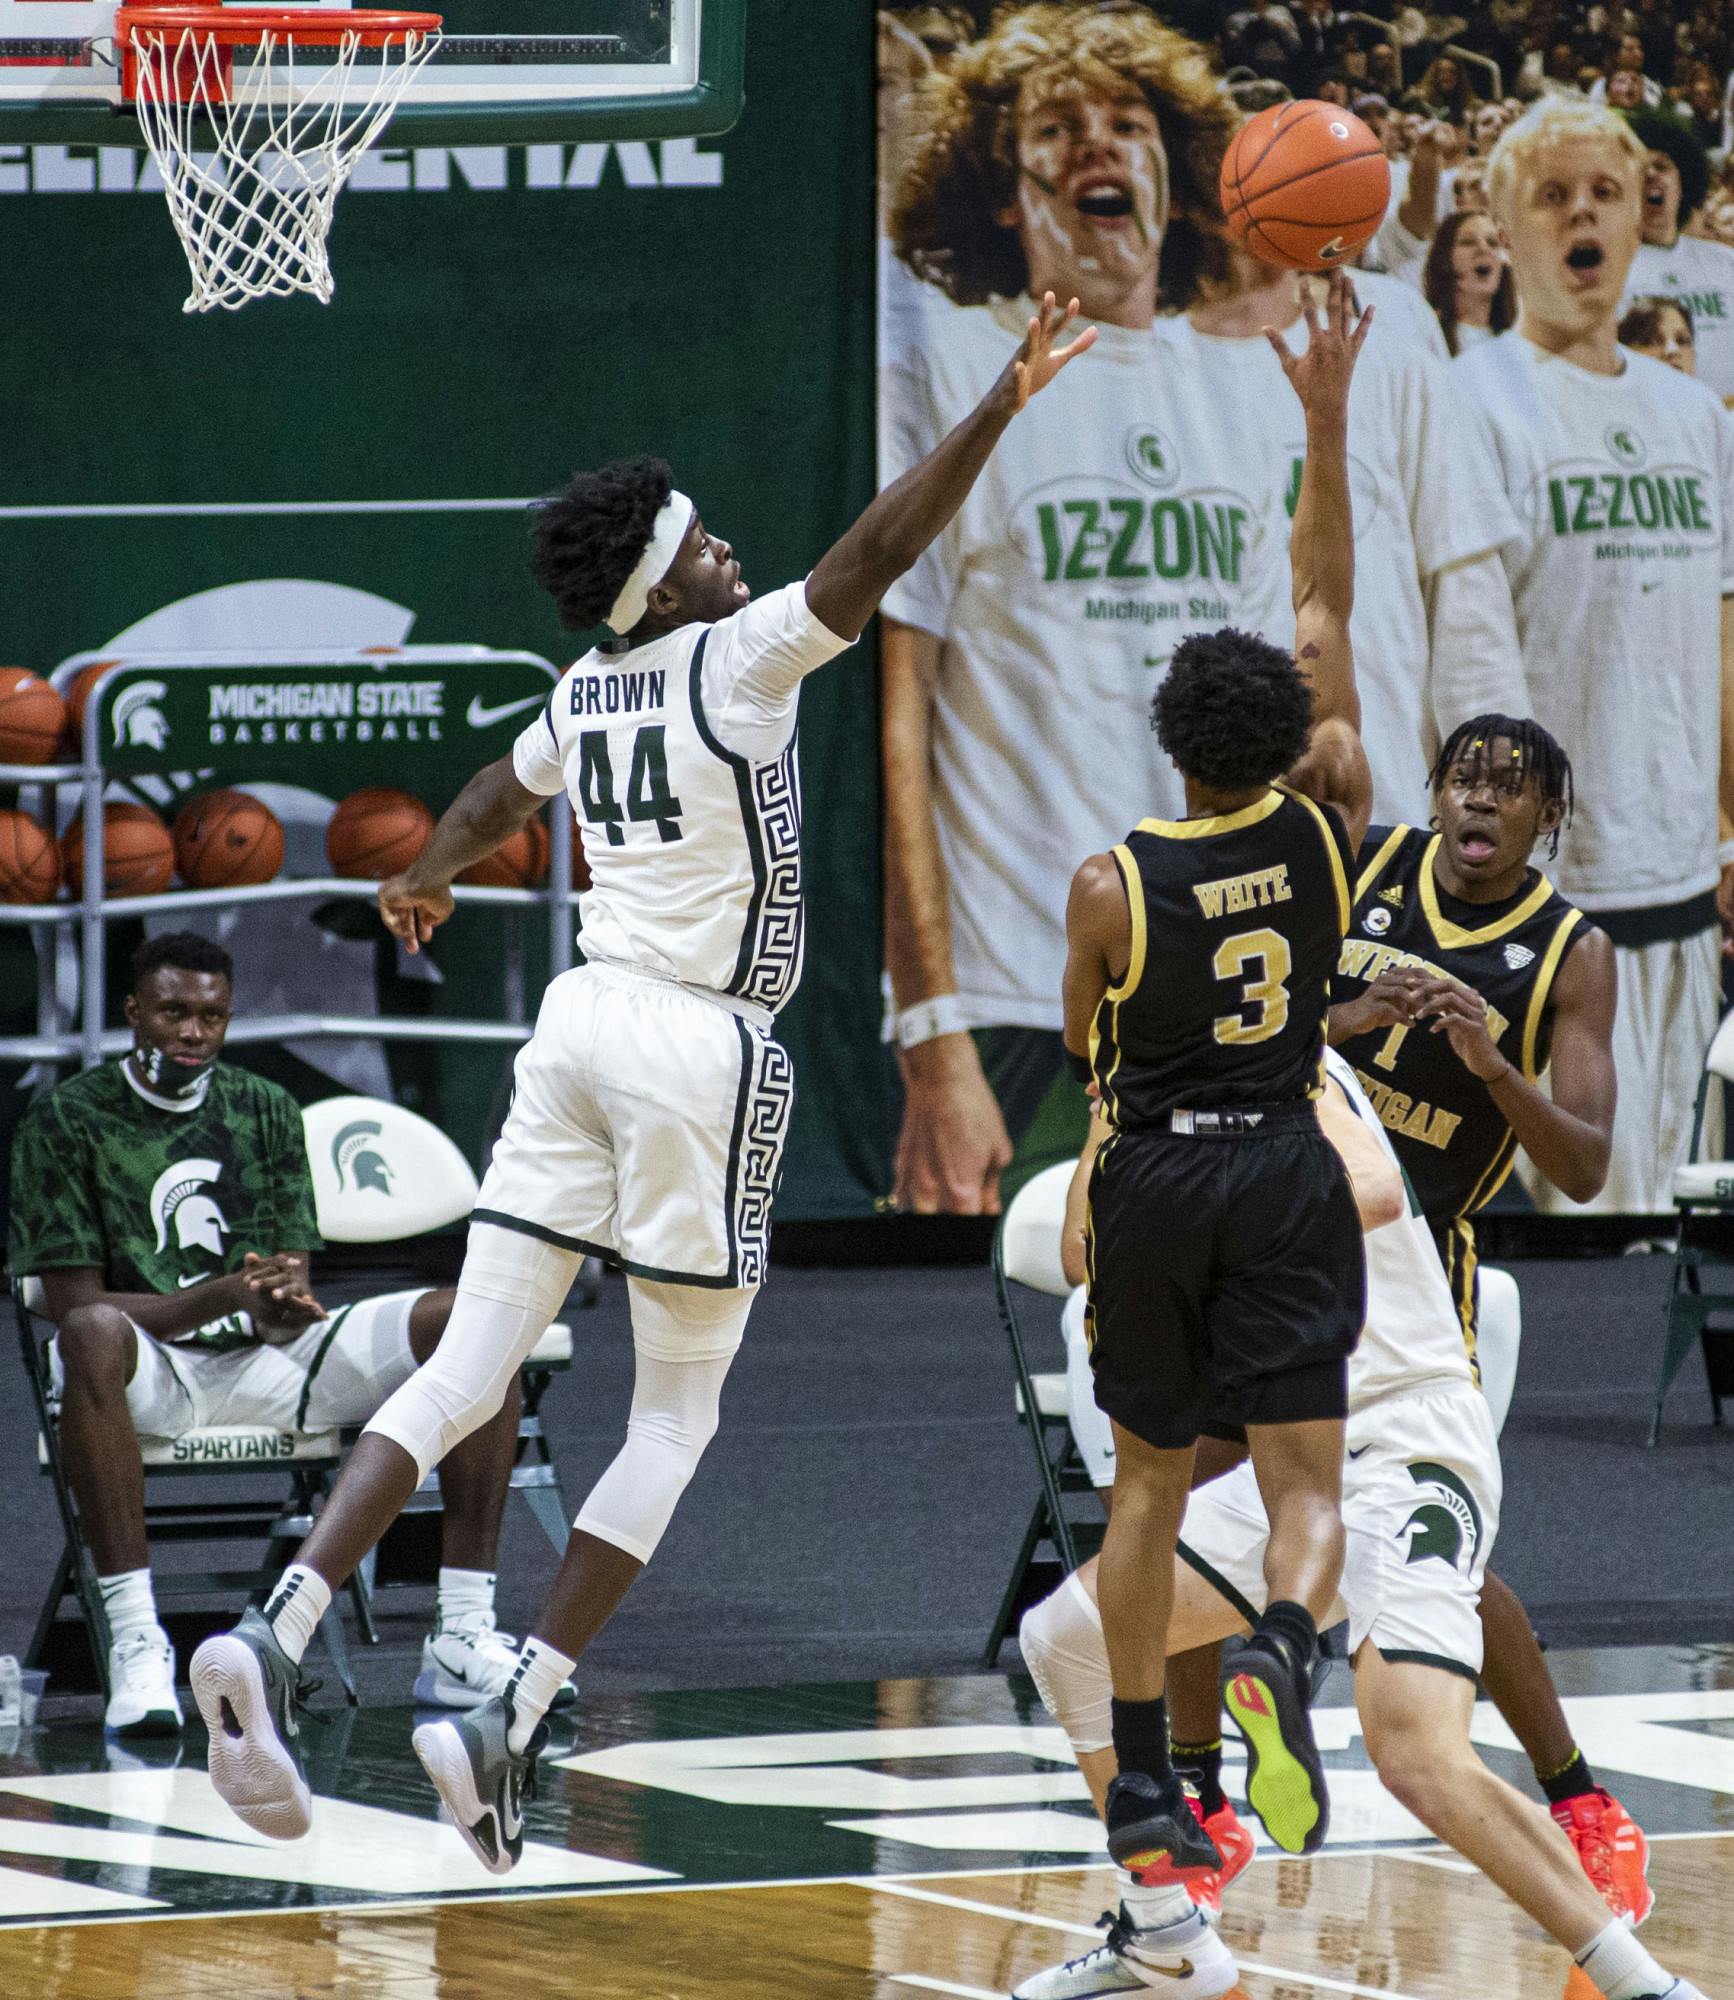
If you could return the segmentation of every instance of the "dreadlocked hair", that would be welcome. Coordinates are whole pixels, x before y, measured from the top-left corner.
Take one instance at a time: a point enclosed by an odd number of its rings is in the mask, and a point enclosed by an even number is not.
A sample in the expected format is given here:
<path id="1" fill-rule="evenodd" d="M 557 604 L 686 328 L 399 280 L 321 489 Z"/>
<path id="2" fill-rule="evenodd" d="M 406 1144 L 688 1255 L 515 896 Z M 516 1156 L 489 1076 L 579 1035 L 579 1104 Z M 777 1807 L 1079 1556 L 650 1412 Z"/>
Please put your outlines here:
<path id="1" fill-rule="evenodd" d="M 1575 804 L 1571 763 L 1561 744 L 1538 721 L 1493 712 L 1476 716 L 1459 725 L 1446 740 L 1429 774 L 1429 790 L 1436 795 L 1456 764 L 1480 762 L 1490 770 L 1493 743 L 1503 739 L 1511 748 L 1510 768 L 1515 768 L 1525 782 L 1534 777 L 1543 803 L 1562 807 L 1562 822 L 1551 831 L 1548 849 L 1549 858 L 1557 856 L 1560 831 L 1571 823 Z"/>
<path id="2" fill-rule="evenodd" d="M 613 462 L 594 472 L 576 474 L 563 488 L 531 505 L 532 575 L 554 600 L 562 623 L 569 630 L 584 630 L 601 624 L 648 545 L 656 518 L 673 489 L 671 469 L 661 458 L 640 457 Z"/>
<path id="3" fill-rule="evenodd" d="M 1231 790 L 1269 783 L 1289 769 L 1305 752 L 1311 723 L 1312 691 L 1289 655 L 1261 637 L 1224 627 L 1214 633 L 1190 635 L 1175 649 L 1168 672 L 1151 701 L 1151 724 L 1162 746 L 1186 776 L 1213 789 Z"/>

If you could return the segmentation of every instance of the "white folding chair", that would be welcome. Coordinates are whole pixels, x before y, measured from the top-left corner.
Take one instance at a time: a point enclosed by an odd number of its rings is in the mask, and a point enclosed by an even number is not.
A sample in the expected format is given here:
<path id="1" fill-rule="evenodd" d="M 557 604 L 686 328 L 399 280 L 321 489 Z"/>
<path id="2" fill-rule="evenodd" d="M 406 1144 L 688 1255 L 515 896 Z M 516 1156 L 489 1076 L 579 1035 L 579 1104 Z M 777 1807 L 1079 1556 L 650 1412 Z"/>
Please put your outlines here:
<path id="1" fill-rule="evenodd" d="M 1734 1214 L 1734 1159 L 1703 1157 L 1701 1150 L 1710 1090 L 1734 1080 L 1734 1012 L 1724 1017 L 1707 1051 L 1696 1100 L 1689 1158 L 1675 1172 L 1672 1192 L 1679 1228 L 1670 1280 L 1662 1355 L 1648 1444 L 1657 1444 L 1666 1393 L 1695 1341 L 1703 1348 L 1715 1426 L 1722 1425 L 1722 1399 L 1734 1394 L 1734 1345 L 1727 1338 L 1734 1315 L 1734 1289 L 1705 1289 L 1704 1272 L 1734 1262 L 1726 1246 L 1727 1231 L 1716 1229 L 1716 1219 Z"/>
<path id="2" fill-rule="evenodd" d="M 264 1424 L 195 1427 L 172 1439 L 140 1439 L 140 1452 L 146 1476 L 145 1532 L 153 1547 L 169 1543 L 225 1543 L 264 1538 L 264 1552 L 255 1568 L 153 1571 L 154 1591 L 183 1658 L 205 1633 L 232 1621 L 237 1597 L 261 1603 L 313 1523 L 316 1505 L 327 1495 L 342 1457 L 339 1431 L 297 1432 Z M 26 1666 L 45 1666 L 63 1683 L 89 1686 L 75 1633 L 82 1626 L 102 1692 L 107 1697 L 110 1633 L 94 1566 L 61 1452 L 50 1352 L 53 1329 L 40 1279 L 26 1274 L 13 1279 L 12 1299 L 24 1366 L 38 1415 L 38 1467 L 53 1481 L 64 1533 L 63 1548 L 25 1656 Z M 351 1704 L 357 1699 L 341 1618 L 334 1603 L 321 1622 L 320 1635 Z M 243 1496 L 232 1491 L 234 1476 L 279 1472 L 288 1474 L 287 1488 Z M 151 1498 L 158 1482 L 173 1478 L 184 1495 L 192 1479 L 204 1481 L 199 1499 Z M 183 1599 L 225 1597 L 222 1612 L 198 1616 L 169 1609 Z M 370 1611 L 360 1583 L 351 1583 L 351 1596 L 365 1636 L 374 1637 Z M 77 1604 L 76 1616 L 61 1611 L 68 1596 Z M 210 1485 L 213 1474 L 225 1477 L 221 1490 Z"/>
<path id="3" fill-rule="evenodd" d="M 1070 1520 L 1065 1509 L 1066 1494 L 1094 1492 L 1069 1428 L 1066 1369 L 1032 1373 L 1018 1301 L 1019 1290 L 1062 1299 L 1072 1290 L 1061 1267 L 1060 1254 L 1066 1199 L 1075 1167 L 1062 1161 L 1038 1173 L 1019 1190 L 1005 1212 L 995 1237 L 993 1263 L 998 1308 L 1011 1348 L 1015 1380 L 1014 1405 L 1019 1421 L 1027 1426 L 1038 1463 L 1039 1485 L 1034 1508 L 985 1647 L 984 1662 L 991 1668 L 1017 1619 L 1099 1546 L 1101 1523 Z M 1044 1543 L 1051 1545 L 1053 1555 L 1043 1559 L 1038 1553 Z"/>
<path id="4" fill-rule="evenodd" d="M 304 1108 L 303 1126 L 321 1236 L 333 1243 L 363 1244 L 402 1240 L 467 1219 L 475 1204 L 479 1184 L 465 1156 L 446 1134 L 424 1117 L 388 1101 L 353 1095 L 322 1100 Z M 548 1327 L 522 1366 L 523 1403 L 510 1490 L 520 1493 L 557 1551 L 565 1552 L 570 1518 L 558 1481 L 539 1408 L 554 1375 L 570 1369 L 574 1338 L 570 1324 L 557 1320 Z M 440 1510 L 436 1476 L 430 1473 L 405 1513 L 433 1513 Z"/>
<path id="5" fill-rule="evenodd" d="M 1482 1389 L 1498 1434 L 1504 1428 L 1516 1382 L 1522 1335 L 1522 1307 L 1516 1277 L 1503 1268 L 1481 1265 L 1478 1272 L 1477 1351 Z"/>

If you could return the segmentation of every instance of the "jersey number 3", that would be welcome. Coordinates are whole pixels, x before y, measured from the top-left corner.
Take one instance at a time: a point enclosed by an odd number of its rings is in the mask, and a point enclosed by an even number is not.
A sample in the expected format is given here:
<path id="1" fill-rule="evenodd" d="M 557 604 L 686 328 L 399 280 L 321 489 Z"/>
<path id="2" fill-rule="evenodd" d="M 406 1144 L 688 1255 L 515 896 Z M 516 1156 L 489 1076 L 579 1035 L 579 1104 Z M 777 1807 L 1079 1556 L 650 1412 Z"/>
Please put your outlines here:
<path id="1" fill-rule="evenodd" d="M 655 822 L 662 843 L 676 842 L 683 837 L 679 822 L 682 811 L 681 801 L 670 792 L 663 725 L 645 725 L 638 730 L 633 741 L 624 810 L 618 801 L 606 730 L 586 731 L 580 735 L 579 793 L 586 821 L 604 828 L 609 845 L 618 846 L 625 842 L 624 821 Z"/>
<path id="2" fill-rule="evenodd" d="M 1248 1021 L 1243 1012 L 1216 1017 L 1212 1029 L 1217 1044 L 1242 1045 L 1262 1042 L 1279 1034 L 1289 1019 L 1289 995 L 1285 982 L 1292 968 L 1292 956 L 1287 939 L 1267 927 L 1226 938 L 1215 954 L 1211 966 L 1217 980 L 1244 980 L 1239 1001 L 1241 1008 L 1258 1007 L 1258 1018 Z M 1247 970 L 1255 961 L 1261 977 L 1250 977 Z"/>

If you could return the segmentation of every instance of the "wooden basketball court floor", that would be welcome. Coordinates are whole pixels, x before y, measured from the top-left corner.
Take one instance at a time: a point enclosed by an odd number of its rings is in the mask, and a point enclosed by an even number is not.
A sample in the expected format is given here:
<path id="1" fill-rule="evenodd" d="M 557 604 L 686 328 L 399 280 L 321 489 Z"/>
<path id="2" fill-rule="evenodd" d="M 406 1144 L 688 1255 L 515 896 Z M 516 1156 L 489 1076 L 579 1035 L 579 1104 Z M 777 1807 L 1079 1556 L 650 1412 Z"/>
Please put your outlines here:
<path id="1" fill-rule="evenodd" d="M 1025 1678 L 1010 1676 L 599 1698 L 557 1729 L 520 1869 L 501 1886 L 435 1821 L 433 1797 L 408 1748 L 409 1710 L 332 1711 L 314 1738 L 315 1832 L 290 1847 L 250 1837 L 209 1793 L 196 1727 L 182 1745 L 120 1751 L 89 1724 L 59 1724 L 0 1739 L 0 2000 L 485 2000 L 583 1995 L 583 2000 L 911 1999 L 922 1993 L 991 2000 L 1041 1965 L 1088 1950 L 1112 1884 L 1075 1771 Z M 1408 2000 L 1555 2000 L 1568 1992 L 1568 1959 L 1488 1884 L 1431 1841 L 1379 1788 L 1355 1731 L 1347 1670 L 1336 1671 L 1319 1722 L 1335 1792 L 1332 1844 L 1310 1861 L 1263 1854 L 1231 1893 L 1223 1931 L 1241 1961 L 1244 2000 L 1325 2000 L 1336 1994 Z M 1587 1757 L 1651 1833 L 1657 1906 L 1644 1935 L 1658 1957 L 1720 1996 L 1734 1939 L 1734 1648 L 1680 1646 L 1555 1655 L 1555 1668 Z M 1496 1715 L 1481 1706 L 1475 1732 L 1488 1761 L 1517 1781 L 1526 1773 Z"/>

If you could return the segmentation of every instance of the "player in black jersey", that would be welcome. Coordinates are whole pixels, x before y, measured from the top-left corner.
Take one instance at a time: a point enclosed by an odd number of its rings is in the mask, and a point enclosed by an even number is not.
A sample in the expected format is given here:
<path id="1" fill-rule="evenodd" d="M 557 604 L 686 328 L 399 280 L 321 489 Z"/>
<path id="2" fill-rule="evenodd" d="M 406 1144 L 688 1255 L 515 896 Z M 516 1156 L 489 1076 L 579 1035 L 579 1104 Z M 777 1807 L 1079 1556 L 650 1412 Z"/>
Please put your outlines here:
<path id="1" fill-rule="evenodd" d="M 1437 1242 L 1474 1359 L 1478 1289 L 1474 1215 L 1504 1183 L 1520 1143 L 1545 1176 L 1574 1199 L 1590 1200 L 1607 1178 L 1616 1096 L 1611 1039 L 1616 1000 L 1613 946 L 1532 864 L 1538 844 L 1554 848 L 1572 803 L 1571 768 L 1562 746 L 1533 720 L 1486 713 L 1463 723 L 1445 743 L 1432 774 L 1436 830 L 1371 828 L 1364 844 L 1352 922 L 1334 984 L 1329 1039 L 1351 1061 L 1388 1129 Z M 1574 1740 L 1526 1612 L 1508 1585 L 1489 1571 L 1481 1596 L 1486 1689 L 1528 1754 L 1553 1812 L 1612 1908 L 1641 1922 L 1655 1900 L 1644 1877 L 1647 1844 L 1619 1801 L 1598 1784 Z M 1551 1064 L 1550 1090 L 1537 1087 Z"/>
<path id="2" fill-rule="evenodd" d="M 1309 312 L 1309 348 L 1299 359 L 1272 340 L 1307 413 L 1308 449 L 1292 538 L 1298 658 L 1232 630 L 1184 641 L 1153 703 L 1154 727 L 1185 781 L 1187 819 L 1143 822 L 1120 846 L 1083 863 L 1069 897 L 1064 1040 L 1081 1073 L 1093 1077 L 1111 1133 L 1092 1168 L 1088 1248 L 1090 1333 L 1098 1403 L 1115 1425 L 1115 1498 L 1100 1567 L 1100 1606 L 1114 1681 L 1113 1736 L 1119 1771 L 1108 1798 L 1109 1851 L 1151 1884 L 1221 1864 L 1172 1771 L 1163 1694 L 1173 1555 L 1200 1434 L 1209 1421 L 1244 1422 L 1274 1527 L 1266 1560 L 1271 1604 L 1225 1681 L 1226 1701 L 1249 1742 L 1249 1796 L 1281 1847 L 1311 1852 L 1324 1838 L 1328 1802 L 1307 1712 L 1318 1619 L 1332 1603 L 1344 1560 L 1340 1500 L 1347 1362 L 1365 1317 L 1360 1228 L 1347 1176 L 1315 1116 L 1328 988 L 1349 918 L 1353 839 L 1335 812 L 1275 783 L 1307 751 L 1314 690 L 1334 676 L 1352 714 L 1353 543 L 1347 470 L 1346 397 L 1366 325 L 1344 277 L 1335 277 L 1323 322 Z"/>

